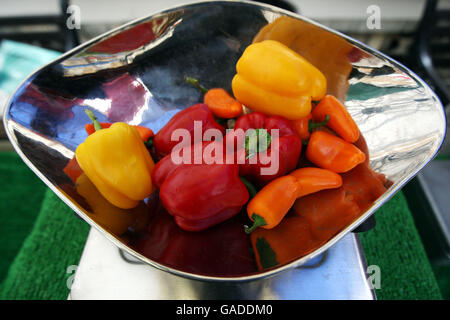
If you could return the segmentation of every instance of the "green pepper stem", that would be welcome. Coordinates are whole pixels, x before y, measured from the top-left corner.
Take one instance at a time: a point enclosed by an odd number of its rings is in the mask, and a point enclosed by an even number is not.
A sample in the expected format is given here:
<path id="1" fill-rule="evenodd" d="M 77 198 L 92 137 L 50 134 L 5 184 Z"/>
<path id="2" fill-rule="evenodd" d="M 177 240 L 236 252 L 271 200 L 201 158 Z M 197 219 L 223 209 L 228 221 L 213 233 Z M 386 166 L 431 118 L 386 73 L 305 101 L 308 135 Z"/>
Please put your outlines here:
<path id="1" fill-rule="evenodd" d="M 250 227 L 249 227 L 245 225 L 244 228 L 245 233 L 248 234 L 252 233 L 258 227 L 267 225 L 267 224 L 264 218 L 259 215 L 255 213 L 253 213 L 252 218 L 253 222 L 254 222 L 252 226 Z"/>
<path id="2" fill-rule="evenodd" d="M 243 182 L 247 189 L 249 193 L 251 198 L 252 198 L 257 195 L 257 191 L 254 185 L 246 179 L 242 177 L 240 177 L 241 181 Z"/>
<path id="3" fill-rule="evenodd" d="M 227 124 L 228 119 L 222 118 L 220 118 L 216 116 L 214 116 L 214 120 L 221 126 L 226 126 Z"/>
<path id="4" fill-rule="evenodd" d="M 93 123 L 95 131 L 101 130 L 102 128 L 96 117 L 91 110 L 87 109 L 85 109 L 85 113 L 86 113 Z"/>
<path id="5" fill-rule="evenodd" d="M 149 137 L 147 141 L 144 141 L 144 143 L 147 148 L 148 149 L 152 148 L 153 144 L 153 137 Z"/>
<path id="6" fill-rule="evenodd" d="M 266 129 L 258 128 L 260 129 L 251 129 L 246 133 L 244 145 L 246 153 L 246 159 L 253 157 L 257 153 L 266 151 L 269 147 L 271 143 L 271 136 Z M 265 141 L 263 140 L 260 141 L 260 139 L 264 139 L 265 137 Z"/>
<path id="7" fill-rule="evenodd" d="M 315 123 L 310 120 L 309 120 L 308 124 L 308 128 L 309 132 L 312 132 L 313 129 L 323 126 L 327 125 L 330 119 L 330 116 L 327 114 L 325 117 L 324 121 Z"/>
<path id="8" fill-rule="evenodd" d="M 189 84 L 193 85 L 199 89 L 202 93 L 205 93 L 209 90 L 207 89 L 201 85 L 197 79 L 192 77 L 185 76 L 185 82 Z"/>

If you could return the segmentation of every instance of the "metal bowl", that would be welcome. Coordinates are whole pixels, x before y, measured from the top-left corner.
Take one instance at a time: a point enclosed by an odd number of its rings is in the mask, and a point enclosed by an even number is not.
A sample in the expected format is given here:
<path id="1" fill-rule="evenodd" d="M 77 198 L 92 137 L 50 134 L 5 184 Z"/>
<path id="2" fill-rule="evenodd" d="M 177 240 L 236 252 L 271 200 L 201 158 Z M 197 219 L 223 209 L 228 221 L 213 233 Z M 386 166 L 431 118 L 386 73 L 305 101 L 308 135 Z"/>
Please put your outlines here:
<path id="1" fill-rule="evenodd" d="M 181 6 L 131 22 L 79 46 L 37 71 L 22 83 L 10 99 L 4 117 L 4 124 L 9 138 L 24 161 L 69 207 L 116 245 L 144 262 L 162 270 L 188 278 L 216 281 L 243 281 L 263 278 L 303 264 L 326 250 L 369 217 L 435 156 L 445 136 L 446 124 L 443 108 L 437 97 L 424 82 L 408 69 L 379 52 L 357 41 L 303 17 L 275 7 L 241 1 L 212 1 Z M 104 219 L 114 212 L 96 204 L 89 192 L 83 192 L 69 179 L 64 170 L 75 149 L 87 137 L 83 126 L 89 121 L 82 110 L 90 107 L 101 121 L 120 121 L 148 126 L 156 132 L 179 110 L 200 101 L 201 95 L 183 81 L 185 75 L 196 77 L 207 87 L 223 87 L 229 89 L 236 62 L 247 45 L 263 39 L 274 39 L 282 42 L 303 55 L 325 73 L 328 83 L 328 92 L 341 98 L 357 123 L 367 143 L 372 168 L 393 182 L 389 189 L 358 218 L 315 251 L 273 268 L 258 270 L 251 255 L 241 254 L 250 248 L 248 237 L 243 237 L 241 216 L 204 232 L 189 234 L 171 227 L 172 220 L 157 212 L 160 207 L 149 199 L 143 213 L 134 213 L 137 220 L 112 226 Z M 151 229 L 153 238 L 132 238 L 129 227 L 137 228 L 136 222 Z M 169 250 L 173 259 L 163 259 L 156 249 Z"/>

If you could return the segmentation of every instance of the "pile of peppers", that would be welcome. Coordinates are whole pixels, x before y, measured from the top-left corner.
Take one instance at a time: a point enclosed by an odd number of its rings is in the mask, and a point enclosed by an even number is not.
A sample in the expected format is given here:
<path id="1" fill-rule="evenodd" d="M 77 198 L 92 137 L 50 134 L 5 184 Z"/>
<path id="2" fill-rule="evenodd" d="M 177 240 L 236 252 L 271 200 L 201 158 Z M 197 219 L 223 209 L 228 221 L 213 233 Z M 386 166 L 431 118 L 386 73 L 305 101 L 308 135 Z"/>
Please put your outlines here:
<path id="1" fill-rule="evenodd" d="M 222 88 L 204 88 L 196 78 L 186 77 L 185 82 L 198 88 L 204 95 L 202 102 L 186 108 L 176 114 L 155 134 L 148 128 L 120 123 L 99 123 L 91 111 L 87 112 L 93 123 L 86 125 L 87 139 L 76 149 L 76 159 L 83 172 L 105 199 L 118 208 L 127 209 L 138 207 L 139 202 L 157 191 L 163 206 L 181 229 L 193 232 L 208 229 L 244 211 L 250 220 L 243 228 L 248 235 L 256 230 L 276 228 L 291 209 L 301 211 L 298 200 L 321 191 L 332 189 L 339 190 L 343 185 L 343 176 L 361 164 L 368 165 L 366 153 L 354 144 L 360 139 L 360 130 L 343 104 L 332 95 L 327 95 L 327 84 L 324 75 L 304 58 L 283 44 L 269 39 L 248 46 L 236 65 L 236 74 L 231 83 L 232 95 Z M 202 139 L 198 141 L 193 138 L 197 127 L 201 127 L 201 136 L 211 128 L 220 133 L 223 138 Z M 262 160 L 262 153 L 269 159 L 277 153 L 279 161 L 277 169 L 269 174 L 263 174 L 264 169 L 271 167 L 272 163 Z M 198 158 L 195 150 L 208 153 L 223 161 L 211 163 L 202 157 Z M 173 138 L 179 128 L 190 133 L 190 139 L 181 141 Z M 303 213 L 301 228 L 315 221 L 308 213 Z M 190 162 L 174 163 L 173 158 L 174 153 Z M 235 134 L 240 130 L 245 133 L 242 143 L 237 143 L 239 139 Z M 216 154 L 219 149 L 232 151 L 231 155 L 227 152 Z M 271 134 L 273 128 L 278 130 L 276 137 Z"/>

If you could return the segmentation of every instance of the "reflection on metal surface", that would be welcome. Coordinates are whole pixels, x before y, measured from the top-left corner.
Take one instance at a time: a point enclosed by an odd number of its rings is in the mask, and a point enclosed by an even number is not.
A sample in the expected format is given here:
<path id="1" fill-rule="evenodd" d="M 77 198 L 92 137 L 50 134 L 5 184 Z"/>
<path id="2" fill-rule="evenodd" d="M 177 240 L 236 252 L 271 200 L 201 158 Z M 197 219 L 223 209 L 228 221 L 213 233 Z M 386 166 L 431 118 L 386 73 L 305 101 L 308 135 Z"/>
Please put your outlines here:
<path id="1" fill-rule="evenodd" d="M 296 268 L 303 269 L 313 269 L 318 268 L 323 265 L 326 261 L 328 257 L 328 251 L 326 251 L 314 259 L 312 259 L 306 263 Z M 119 248 L 118 250 L 120 255 L 121 259 L 127 263 L 134 264 L 145 264 L 145 263 L 126 252 L 126 251 Z M 358 247 L 359 253 L 360 255 L 362 251 L 362 250 Z"/>
<path id="2" fill-rule="evenodd" d="M 137 259 L 133 256 L 129 254 L 124 250 L 119 248 L 118 250 L 120 255 L 121 259 L 127 263 L 134 264 L 145 264 L 145 263 L 138 259 Z"/>
<path id="3" fill-rule="evenodd" d="M 133 235 L 128 244 L 131 248 L 152 260 L 176 269 L 192 273 L 213 276 L 220 275 L 224 277 L 239 276 L 255 273 L 257 271 L 251 250 L 249 237 L 244 232 L 243 225 L 246 221 L 244 215 L 238 215 L 212 228 L 199 232 L 191 232 L 185 231 L 178 227 L 173 218 L 167 212 L 159 201 L 158 197 L 154 197 L 148 204 L 150 208 L 151 219 L 145 232 Z"/>
<path id="4" fill-rule="evenodd" d="M 224 283 L 219 283 L 193 280 L 172 275 L 161 271 L 142 263 L 136 263 L 135 259 L 126 252 L 122 254 L 96 230 L 91 229 L 75 277 L 70 294 L 70 298 L 75 300 L 106 299 L 230 299 L 234 300 L 247 299 L 359 299 L 373 299 L 374 295 L 367 280 L 366 267 L 361 260 L 361 252 L 358 246 L 357 236 L 352 233 L 348 234 L 335 246 L 327 251 L 327 258 L 318 267 L 292 269 L 275 276 L 255 281 Z"/>
<path id="5" fill-rule="evenodd" d="M 116 245 L 130 254 L 159 269 L 190 278 L 222 281 L 259 279 L 301 265 L 321 254 L 372 214 L 434 157 L 445 135 L 445 116 L 440 102 L 422 80 L 401 65 L 356 41 L 301 17 L 273 7 L 248 2 L 228 1 L 212 1 L 183 6 L 133 22 L 78 47 L 35 73 L 22 83 L 10 100 L 4 119 L 7 134 L 18 152 L 26 163 L 63 201 Z M 203 266 L 182 258 L 200 254 L 184 244 L 201 241 L 201 234 L 188 235 L 160 228 L 153 222 L 148 227 L 164 236 L 176 233 L 176 237 L 154 243 L 156 238 L 131 238 L 122 227 L 115 235 L 100 221 L 88 199 L 65 172 L 75 149 L 86 137 L 84 126 L 87 121 L 83 109 L 90 107 L 100 121 L 122 121 L 147 126 L 156 132 L 179 110 L 198 102 L 201 98 L 196 89 L 184 83 L 184 75 L 200 78 L 206 87 L 223 87 L 229 90 L 231 80 L 235 73 L 235 64 L 245 48 L 252 42 L 270 38 L 281 41 L 303 55 L 325 73 L 328 83 L 328 91 L 342 99 L 357 123 L 367 143 L 372 167 L 393 182 L 390 188 L 358 218 L 328 241 L 312 252 L 290 252 L 282 262 L 269 269 L 258 270 L 251 253 L 243 249 L 251 247 L 250 239 L 237 238 L 240 263 L 233 265 L 218 256 L 225 253 L 232 257 L 236 252 L 221 247 L 215 236 L 204 249 L 210 257 L 216 257 L 219 264 Z M 237 222 L 230 221 L 218 226 L 233 234 Z M 156 245 L 162 249 L 173 248 L 160 256 Z M 148 31 L 148 37 L 142 37 L 135 30 Z M 150 204 L 147 218 L 152 218 L 152 208 Z M 128 41 L 132 35 L 138 42 Z M 151 252 L 144 253 L 149 247 Z"/>
<path id="6" fill-rule="evenodd" d="M 108 231 L 118 236 L 123 236 L 129 229 L 138 232 L 145 228 L 150 218 L 149 210 L 146 204 L 142 201 L 135 208 L 127 210 L 119 208 L 114 206 L 104 198 L 94 185 L 83 172 L 77 179 L 75 183 L 76 192 L 85 200 L 90 211 L 86 214 L 97 223 Z"/>
<path id="7" fill-rule="evenodd" d="M 414 88 L 418 85 L 411 78 L 407 77 L 394 73 L 395 74 L 380 74 L 373 76 L 365 76 L 358 80 L 359 83 L 363 83 L 369 85 L 380 87 L 395 88 Z"/>
<path id="8" fill-rule="evenodd" d="M 120 30 L 112 34 L 108 37 L 66 60 L 62 61 L 61 64 L 64 76 L 70 77 L 79 76 L 104 70 L 122 67 L 131 64 L 137 57 L 154 48 L 172 36 L 174 29 L 182 20 L 176 18 L 182 14 L 182 10 L 179 12 L 165 15 L 159 18 L 155 18 L 148 22 L 135 25 L 125 30 Z"/>
<path id="9" fill-rule="evenodd" d="M 317 26 L 301 20 L 286 16 L 282 16 L 271 23 L 263 27 L 254 38 L 254 42 L 258 42 L 269 39 L 278 41 L 286 45 L 304 57 L 321 71 L 327 79 L 327 92 L 334 95 L 341 100 L 345 100 L 346 93 L 348 88 L 348 77 L 352 69 L 351 62 L 360 59 L 365 53 L 359 49 L 355 48 L 346 40 Z"/>
<path id="10" fill-rule="evenodd" d="M 304 264 L 297 267 L 297 268 L 302 269 L 312 269 L 317 268 L 323 265 L 326 261 L 328 257 L 328 251 L 325 251 L 320 255 L 316 261 L 313 259 Z"/>

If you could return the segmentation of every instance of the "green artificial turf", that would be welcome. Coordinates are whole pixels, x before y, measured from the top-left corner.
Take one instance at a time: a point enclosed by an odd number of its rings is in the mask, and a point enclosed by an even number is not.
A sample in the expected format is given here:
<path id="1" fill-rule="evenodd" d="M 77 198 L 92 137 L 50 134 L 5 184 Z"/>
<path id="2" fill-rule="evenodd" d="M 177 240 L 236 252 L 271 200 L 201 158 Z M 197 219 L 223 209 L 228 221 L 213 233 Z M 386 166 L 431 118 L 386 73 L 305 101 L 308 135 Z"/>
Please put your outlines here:
<path id="1" fill-rule="evenodd" d="M 83 221 L 76 217 L 72 211 L 48 189 L 45 195 L 39 215 L 32 231 L 24 242 L 22 247 L 12 263 L 6 278 L 0 287 L 0 299 L 67 299 L 69 292 L 68 279 L 73 275 L 73 271 L 70 267 L 78 264 L 90 227 Z"/>
<path id="2" fill-rule="evenodd" d="M 432 267 L 438 281 L 439 286 L 441 291 L 441 293 L 444 299 L 450 299 L 450 265 L 447 260 L 447 262 L 443 264 L 436 263 L 432 263 Z"/>
<path id="3" fill-rule="evenodd" d="M 78 264 L 89 229 L 88 225 L 76 217 L 68 207 L 39 181 L 14 153 L 0 153 L 0 175 L 3 187 L 1 194 L 2 199 L 0 216 L 3 257 L 1 267 L 5 270 L 9 267 L 8 273 L 3 272 L 4 279 L 0 286 L 0 299 L 66 299 L 69 292 L 67 282 L 72 273 L 66 271 L 69 266 Z M 376 213 L 377 224 L 375 228 L 361 235 L 361 239 L 368 265 L 376 265 L 380 267 L 381 275 L 381 289 L 376 290 L 377 298 L 382 299 L 441 299 L 441 294 L 405 200 L 402 193 L 399 193 Z"/>
<path id="4" fill-rule="evenodd" d="M 381 278 L 380 289 L 376 290 L 377 299 L 442 299 L 441 293 L 412 217 L 405 198 L 401 191 L 376 212 L 376 227 L 366 233 L 362 233 L 360 237 L 368 265 L 376 265 L 380 267 Z"/>
<path id="5" fill-rule="evenodd" d="M 1 183 L 0 202 L 0 242 L 2 245 L 0 247 L 0 282 L 5 278 L 10 264 L 19 251 L 24 240 L 32 230 L 35 220 L 38 215 L 43 197 L 47 188 L 44 184 L 19 158 L 15 152 L 2 152 L 0 158 L 0 179 Z"/>

